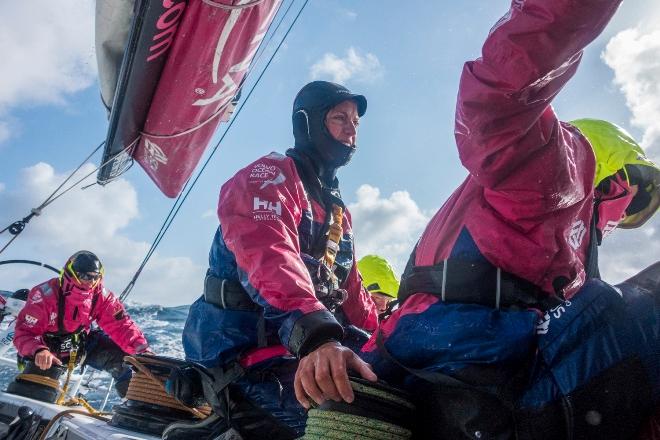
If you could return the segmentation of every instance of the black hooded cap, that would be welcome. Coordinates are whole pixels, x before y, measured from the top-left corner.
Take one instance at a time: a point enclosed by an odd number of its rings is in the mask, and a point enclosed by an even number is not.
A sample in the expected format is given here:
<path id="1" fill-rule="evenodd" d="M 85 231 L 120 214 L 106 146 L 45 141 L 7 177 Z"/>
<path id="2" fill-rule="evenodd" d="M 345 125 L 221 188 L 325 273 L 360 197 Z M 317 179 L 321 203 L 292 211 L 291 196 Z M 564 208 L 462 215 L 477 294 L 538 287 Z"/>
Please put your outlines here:
<path id="1" fill-rule="evenodd" d="M 102 265 L 100 261 L 96 255 L 89 251 L 82 250 L 82 251 L 77 252 L 69 258 L 69 261 L 73 270 L 74 270 L 76 274 L 81 273 L 102 273 Z"/>
<path id="2" fill-rule="evenodd" d="M 299 92 L 294 100 L 292 116 L 293 130 L 295 141 L 295 148 L 303 151 L 323 170 L 328 174 L 334 176 L 336 169 L 347 164 L 350 160 L 357 146 L 348 146 L 332 138 L 325 125 L 325 119 L 329 110 L 343 101 L 352 100 L 356 103 L 359 117 L 363 116 L 367 108 L 367 100 L 363 95 L 353 94 L 345 87 L 328 81 L 313 81 L 304 86 Z"/>

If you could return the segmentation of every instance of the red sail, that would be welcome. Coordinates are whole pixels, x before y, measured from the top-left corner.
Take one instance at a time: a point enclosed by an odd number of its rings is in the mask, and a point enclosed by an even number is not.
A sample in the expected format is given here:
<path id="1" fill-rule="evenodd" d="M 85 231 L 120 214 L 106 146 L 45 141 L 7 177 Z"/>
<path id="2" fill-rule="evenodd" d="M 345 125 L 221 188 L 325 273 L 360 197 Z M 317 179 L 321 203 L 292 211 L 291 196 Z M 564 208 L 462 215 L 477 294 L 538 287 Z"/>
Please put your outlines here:
<path id="1" fill-rule="evenodd" d="M 150 17 L 146 14 L 134 20 L 131 38 L 135 40 L 135 50 L 128 45 L 113 106 L 103 168 L 99 173 L 98 182 L 103 183 L 113 177 L 113 170 L 121 169 L 129 151 L 167 197 L 176 197 L 194 170 L 220 122 L 228 120 L 233 110 L 240 86 L 244 80 L 256 52 L 274 17 L 281 0 L 192 0 L 186 5 L 175 0 L 160 0 L 161 11 L 154 4 Z M 144 72 L 158 72 L 160 68 L 160 75 L 149 78 Z M 142 106 L 148 105 L 148 111 L 139 112 L 140 102 Z M 149 66 L 162 63 L 165 58 L 164 66 L 154 69 Z"/>
<path id="2" fill-rule="evenodd" d="M 211 2 L 195 1 L 188 5 L 166 64 L 158 84 L 139 143 L 132 155 L 167 197 L 176 197 L 198 163 L 219 123 L 228 119 L 233 109 L 232 103 L 245 77 L 252 60 L 273 18 L 280 0 L 249 1 L 243 0 L 232 6 L 233 1 L 216 1 Z"/>

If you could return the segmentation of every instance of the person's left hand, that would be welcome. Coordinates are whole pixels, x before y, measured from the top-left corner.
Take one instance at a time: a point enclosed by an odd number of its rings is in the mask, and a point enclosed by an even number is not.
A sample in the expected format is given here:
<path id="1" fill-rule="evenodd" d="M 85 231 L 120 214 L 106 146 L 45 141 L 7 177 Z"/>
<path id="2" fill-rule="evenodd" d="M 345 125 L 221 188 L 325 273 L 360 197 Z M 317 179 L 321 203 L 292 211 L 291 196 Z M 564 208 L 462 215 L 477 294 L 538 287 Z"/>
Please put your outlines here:
<path id="1" fill-rule="evenodd" d="M 371 369 L 370 365 L 362 360 L 351 350 L 334 341 L 323 344 L 300 360 L 295 376 L 294 386 L 296 397 L 302 406 L 309 410 L 310 406 L 309 398 L 313 399 L 318 405 L 329 399 L 339 402 L 343 400 L 350 403 L 355 399 L 348 377 L 348 369 L 356 370 L 365 380 L 376 381 L 377 377 Z"/>

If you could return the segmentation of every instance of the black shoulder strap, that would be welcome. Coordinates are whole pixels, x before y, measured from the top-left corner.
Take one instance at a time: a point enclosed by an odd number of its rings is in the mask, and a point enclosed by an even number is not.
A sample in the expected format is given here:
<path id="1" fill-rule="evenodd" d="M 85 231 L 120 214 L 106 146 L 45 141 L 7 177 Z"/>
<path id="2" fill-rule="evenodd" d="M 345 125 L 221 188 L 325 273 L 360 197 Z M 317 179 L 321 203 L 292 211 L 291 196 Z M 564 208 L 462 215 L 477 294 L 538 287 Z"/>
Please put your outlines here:
<path id="1" fill-rule="evenodd" d="M 311 164 L 308 159 L 301 154 L 299 150 L 292 148 L 287 150 L 285 154 L 293 160 L 297 171 L 305 189 L 311 198 L 323 205 L 324 203 L 321 183 Z"/>
<path id="2" fill-rule="evenodd" d="M 95 292 L 93 297 L 92 299 L 92 303 L 90 309 L 89 316 L 93 319 L 94 319 L 93 315 L 98 301 L 99 296 L 103 294 L 102 291 L 102 287 L 101 290 Z"/>
<path id="3" fill-rule="evenodd" d="M 401 280 L 397 294 L 397 299 L 398 303 L 402 304 L 413 293 L 408 287 L 406 281 L 413 271 L 415 264 L 416 256 L 416 252 L 418 243 L 416 243 L 411 253 L 402 275 Z"/>
<path id="4" fill-rule="evenodd" d="M 57 293 L 58 294 L 57 298 L 58 314 L 58 334 L 62 334 L 66 333 L 66 330 L 64 324 L 65 304 L 66 300 L 66 296 L 64 292 L 60 286 Z"/>
<path id="5" fill-rule="evenodd" d="M 596 226 L 597 209 L 595 207 L 595 211 L 591 221 L 590 232 L 590 241 L 586 256 L 585 264 L 584 266 L 587 279 L 594 278 L 601 278 L 598 265 L 598 249 L 599 243 L 598 232 Z"/>
<path id="6" fill-rule="evenodd" d="M 345 208 L 340 192 L 338 188 L 330 188 L 323 185 L 315 172 L 309 159 L 307 158 L 298 150 L 292 148 L 286 151 L 286 155 L 292 158 L 307 194 L 324 208 L 325 212 L 325 217 L 323 227 L 316 236 L 310 240 L 311 248 L 305 252 L 317 259 L 321 257 L 325 251 L 326 237 L 332 217 L 332 204 Z"/>

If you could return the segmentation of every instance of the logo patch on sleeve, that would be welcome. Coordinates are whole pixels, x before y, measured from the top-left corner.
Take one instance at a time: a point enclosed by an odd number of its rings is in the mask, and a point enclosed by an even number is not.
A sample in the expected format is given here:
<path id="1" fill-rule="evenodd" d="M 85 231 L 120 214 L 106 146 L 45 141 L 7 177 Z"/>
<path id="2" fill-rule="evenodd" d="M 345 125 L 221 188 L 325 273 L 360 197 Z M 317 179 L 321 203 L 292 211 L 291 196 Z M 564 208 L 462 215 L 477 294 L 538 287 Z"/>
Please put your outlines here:
<path id="1" fill-rule="evenodd" d="M 252 184 L 258 184 L 260 190 L 262 190 L 270 185 L 278 185 L 286 181 L 286 178 L 280 168 L 275 166 L 262 163 L 256 163 L 250 171 L 248 181 Z"/>
<path id="2" fill-rule="evenodd" d="M 576 251 L 581 245 L 584 237 L 585 237 L 587 230 L 583 221 L 579 220 L 573 223 L 568 233 L 567 243 Z"/>
<path id="3" fill-rule="evenodd" d="M 261 199 L 258 197 L 253 197 L 253 219 L 257 221 L 272 220 L 279 221 L 282 214 L 282 206 L 280 201 L 274 202 L 269 201 Z"/>

